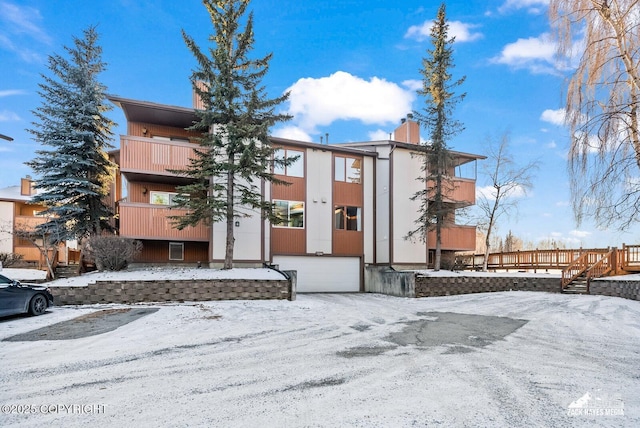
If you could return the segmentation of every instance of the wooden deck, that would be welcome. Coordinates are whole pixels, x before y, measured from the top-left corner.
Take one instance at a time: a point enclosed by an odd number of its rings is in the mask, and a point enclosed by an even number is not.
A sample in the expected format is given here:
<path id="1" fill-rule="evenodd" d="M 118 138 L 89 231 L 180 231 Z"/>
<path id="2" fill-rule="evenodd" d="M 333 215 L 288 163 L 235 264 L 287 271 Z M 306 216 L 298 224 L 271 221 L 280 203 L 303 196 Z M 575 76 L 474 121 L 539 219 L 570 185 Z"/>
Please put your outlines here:
<path id="1" fill-rule="evenodd" d="M 622 248 L 590 249 L 572 249 L 532 250 L 489 254 L 487 266 L 489 270 L 502 270 L 537 271 L 560 270 L 562 274 L 561 287 L 565 288 L 575 281 L 582 281 L 586 283 L 587 290 L 591 279 L 605 276 L 631 274 L 640 272 L 640 245 L 629 245 L 623 244 Z M 465 259 L 465 269 L 479 270 L 483 267 L 484 255 L 475 255 Z"/>

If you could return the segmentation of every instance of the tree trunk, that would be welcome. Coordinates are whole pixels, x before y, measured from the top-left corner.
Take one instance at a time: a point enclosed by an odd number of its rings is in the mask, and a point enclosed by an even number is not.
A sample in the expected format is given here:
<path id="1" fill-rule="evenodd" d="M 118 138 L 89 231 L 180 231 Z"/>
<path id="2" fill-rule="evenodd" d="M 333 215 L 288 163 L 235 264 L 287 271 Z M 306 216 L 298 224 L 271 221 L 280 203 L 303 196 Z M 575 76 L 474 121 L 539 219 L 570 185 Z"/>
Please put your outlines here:
<path id="1" fill-rule="evenodd" d="M 235 242 L 234 233 L 234 206 L 233 202 L 234 192 L 234 177 L 232 171 L 227 171 L 227 195 L 226 218 L 226 248 L 223 269 L 233 269 L 234 240 Z M 231 165 L 233 160 L 232 156 L 230 156 L 229 163 Z"/>

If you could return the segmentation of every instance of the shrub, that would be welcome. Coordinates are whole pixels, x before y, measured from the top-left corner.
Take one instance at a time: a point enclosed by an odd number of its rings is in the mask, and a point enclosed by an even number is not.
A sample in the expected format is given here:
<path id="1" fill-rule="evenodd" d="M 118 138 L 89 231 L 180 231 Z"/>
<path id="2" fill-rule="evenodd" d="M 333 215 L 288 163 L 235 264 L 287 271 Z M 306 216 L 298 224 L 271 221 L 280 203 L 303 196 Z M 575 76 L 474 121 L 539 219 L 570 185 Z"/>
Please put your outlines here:
<path id="1" fill-rule="evenodd" d="M 23 259 L 23 255 L 18 254 L 14 253 L 0 253 L 0 265 L 4 267 L 8 267 L 17 263 L 21 260 Z"/>
<path id="2" fill-rule="evenodd" d="M 124 238 L 117 236 L 96 236 L 89 239 L 84 248 L 84 257 L 93 262 L 98 270 L 120 271 L 126 268 L 142 250 L 142 242 L 128 238 Z"/>

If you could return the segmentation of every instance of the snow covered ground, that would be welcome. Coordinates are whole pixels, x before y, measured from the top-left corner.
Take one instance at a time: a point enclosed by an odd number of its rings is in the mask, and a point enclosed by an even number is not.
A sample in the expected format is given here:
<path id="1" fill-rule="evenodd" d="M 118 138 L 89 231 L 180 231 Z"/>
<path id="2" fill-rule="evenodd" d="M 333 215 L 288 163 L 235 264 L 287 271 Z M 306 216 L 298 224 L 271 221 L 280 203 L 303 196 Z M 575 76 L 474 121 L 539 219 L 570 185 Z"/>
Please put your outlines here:
<path id="1" fill-rule="evenodd" d="M 503 426 L 515 427 L 640 426 L 640 302 L 602 296 L 583 296 L 525 292 L 504 292 L 433 298 L 408 299 L 368 294 L 299 295 L 296 301 L 240 301 L 70 307 L 55 307 L 42 316 L 0 319 L 0 340 L 105 309 L 160 308 L 154 312 L 106 333 L 72 340 L 5 341 L 0 343 L 0 426 L 34 427 L 43 425 L 73 427 L 98 426 L 310 427 Z"/>

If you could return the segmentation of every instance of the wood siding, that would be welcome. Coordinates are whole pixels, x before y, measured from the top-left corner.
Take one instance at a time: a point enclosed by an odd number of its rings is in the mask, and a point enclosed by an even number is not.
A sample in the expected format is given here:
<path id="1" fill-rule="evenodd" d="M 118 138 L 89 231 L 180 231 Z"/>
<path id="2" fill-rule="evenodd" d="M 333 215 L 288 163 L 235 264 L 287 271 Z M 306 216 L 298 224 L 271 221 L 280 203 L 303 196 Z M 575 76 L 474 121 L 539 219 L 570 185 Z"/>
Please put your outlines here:
<path id="1" fill-rule="evenodd" d="M 200 134 L 180 128 L 141 122 L 129 122 L 127 131 L 129 136 L 152 138 L 154 136 L 187 138 L 194 139 L 192 142 L 196 144 L 195 137 L 196 139 Z M 146 134 L 142 131 L 147 130 Z"/>
<path id="2" fill-rule="evenodd" d="M 193 144 L 171 141 L 156 140 L 149 138 L 122 136 L 121 141 L 120 169 L 123 173 L 130 172 L 137 172 L 152 173 L 157 175 L 172 176 L 177 176 L 166 169 L 180 169 L 186 167 L 189 163 L 189 159 L 194 156 L 194 150 L 197 146 Z"/>
<path id="3" fill-rule="evenodd" d="M 476 201 L 475 190 L 475 180 L 456 178 L 449 178 L 444 182 L 443 191 L 444 202 L 451 203 L 455 203 L 459 205 L 466 206 L 474 205 Z M 433 180 L 429 180 L 427 185 L 430 190 L 430 195 L 432 200 L 435 192 L 435 183 Z"/>
<path id="4" fill-rule="evenodd" d="M 442 228 L 441 243 L 441 248 L 444 250 L 467 251 L 475 251 L 476 237 L 476 226 L 464 226 L 456 225 Z M 430 249 L 434 249 L 436 245 L 436 233 L 435 230 L 428 232 L 428 245 Z"/>
<path id="5" fill-rule="evenodd" d="M 272 254 L 281 255 L 300 255 L 306 253 L 306 223 L 304 228 L 271 227 L 271 250 Z M 272 185 L 271 190 L 271 196 L 272 200 L 300 201 L 305 202 L 305 224 L 308 207 L 306 203 L 306 189 L 305 178 L 277 175 L 275 176 L 292 184 L 288 185 Z"/>
<path id="6" fill-rule="evenodd" d="M 359 159 L 361 167 L 360 174 L 360 183 L 354 183 L 337 181 L 333 180 L 333 206 L 346 206 L 359 207 L 361 211 L 361 231 L 347 230 L 336 230 L 335 219 L 333 220 L 332 251 L 332 255 L 347 255 L 362 256 L 364 252 L 364 189 L 363 183 L 366 172 L 361 158 L 355 157 L 355 159 Z"/>
<path id="7" fill-rule="evenodd" d="M 272 252 L 273 255 L 302 255 L 306 254 L 306 228 L 291 228 L 273 227 L 271 232 Z"/>
<path id="8" fill-rule="evenodd" d="M 183 241 L 208 241 L 211 234 L 210 227 L 199 225 L 195 227 L 187 227 L 183 230 L 179 230 L 172 226 L 169 216 L 186 214 L 186 210 L 174 209 L 164 206 L 158 206 L 139 204 L 125 203 L 121 203 L 119 208 L 120 220 L 120 236 L 141 239 L 159 239 Z"/>
<path id="9" fill-rule="evenodd" d="M 136 258 L 136 262 L 143 263 L 194 263 L 201 262 L 205 265 L 209 262 L 208 249 L 208 243 L 204 242 L 184 242 L 184 259 L 183 261 L 169 260 L 169 242 L 183 242 L 179 240 L 165 241 L 148 241 L 142 240 L 143 248 L 141 254 Z"/>
<path id="10" fill-rule="evenodd" d="M 290 185 L 272 185 L 271 194 L 272 199 L 294 201 L 305 201 L 306 197 L 305 178 L 299 177 L 292 177 L 276 175 L 277 178 L 290 183 Z"/>

